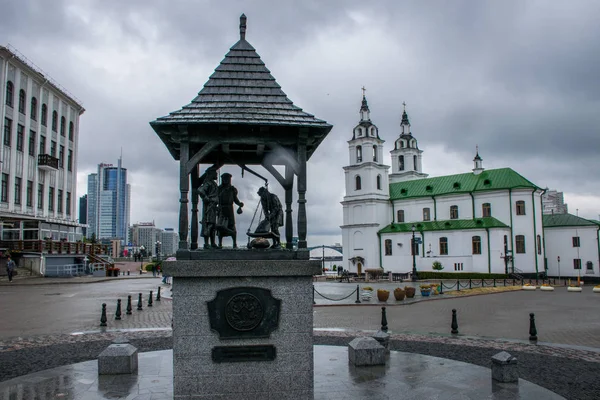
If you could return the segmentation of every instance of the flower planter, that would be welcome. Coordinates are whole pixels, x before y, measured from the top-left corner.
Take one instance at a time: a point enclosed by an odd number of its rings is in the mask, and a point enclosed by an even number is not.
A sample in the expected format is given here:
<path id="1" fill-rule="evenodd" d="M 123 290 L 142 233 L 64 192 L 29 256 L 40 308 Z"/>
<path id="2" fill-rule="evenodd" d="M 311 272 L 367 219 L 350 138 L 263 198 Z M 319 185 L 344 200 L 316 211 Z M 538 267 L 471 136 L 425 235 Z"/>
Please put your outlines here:
<path id="1" fill-rule="evenodd" d="M 405 299 L 406 293 L 403 289 L 399 288 L 398 288 L 394 290 L 394 296 L 396 301 L 401 301 Z"/>
<path id="2" fill-rule="evenodd" d="M 364 290 L 361 293 L 361 300 L 364 301 L 370 301 L 372 296 L 372 291 Z"/>
<path id="3" fill-rule="evenodd" d="M 387 290 L 378 289 L 377 292 L 377 297 L 380 302 L 387 302 L 390 292 Z"/>
<path id="4" fill-rule="evenodd" d="M 582 292 L 582 288 L 580 287 L 572 287 L 570 286 L 566 289 L 570 292 Z"/>
<path id="5" fill-rule="evenodd" d="M 431 289 L 421 289 L 421 295 L 424 297 L 429 297 L 431 293 Z"/>
<path id="6" fill-rule="evenodd" d="M 591 290 L 595 293 L 600 293 L 600 287 L 595 287 Z"/>
<path id="7" fill-rule="evenodd" d="M 534 291 L 538 288 L 535 286 L 522 286 L 522 290 L 532 290 Z"/>
<path id="8" fill-rule="evenodd" d="M 414 298 L 416 290 L 414 287 L 405 287 L 406 297 L 407 298 Z"/>
<path id="9" fill-rule="evenodd" d="M 554 291 L 554 287 L 550 286 L 541 286 L 540 289 L 542 291 Z"/>

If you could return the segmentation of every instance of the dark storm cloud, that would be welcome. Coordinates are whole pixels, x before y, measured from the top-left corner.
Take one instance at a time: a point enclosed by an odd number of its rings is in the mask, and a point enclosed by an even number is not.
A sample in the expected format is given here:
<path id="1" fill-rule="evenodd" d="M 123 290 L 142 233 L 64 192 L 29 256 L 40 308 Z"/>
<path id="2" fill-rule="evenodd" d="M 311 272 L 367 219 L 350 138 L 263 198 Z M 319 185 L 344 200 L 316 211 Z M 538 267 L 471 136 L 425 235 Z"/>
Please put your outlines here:
<path id="1" fill-rule="evenodd" d="M 428 148 L 439 147 L 469 163 L 478 144 L 486 167 L 512 167 L 538 185 L 598 196 L 600 159 L 597 155 L 600 147 L 600 81 L 597 77 L 600 61 L 600 25 L 596 21 L 600 3 L 591 1 L 552 2 L 544 1 L 330 1 L 170 1 L 30 0 L 22 1 L 0 0 L 0 37 L 13 44 L 83 101 L 87 111 L 81 119 L 79 170 L 93 171 L 99 162 L 115 162 L 123 148 L 125 167 L 143 182 L 135 182 L 132 198 L 132 221 L 159 219 L 159 227 L 177 224 L 178 167 L 147 122 L 180 108 L 192 100 L 238 36 L 238 17 L 243 11 L 248 17 L 248 37 L 292 102 L 336 126 L 309 162 L 308 212 L 312 234 L 338 236 L 345 179 L 341 167 L 348 163 L 347 139 L 358 118 L 361 85 L 366 85 L 373 118 L 386 142 L 384 154 L 388 154 L 398 133 L 402 104 L 405 100 L 415 134 L 424 153 L 424 166 L 441 171 L 453 159 L 428 159 Z M 231 169 L 242 199 L 249 207 L 239 219 L 239 232 L 247 229 L 257 201 L 256 190 L 262 181 L 248 175 L 242 180 L 238 169 Z M 283 196 L 274 179 L 270 179 L 272 189 Z"/>

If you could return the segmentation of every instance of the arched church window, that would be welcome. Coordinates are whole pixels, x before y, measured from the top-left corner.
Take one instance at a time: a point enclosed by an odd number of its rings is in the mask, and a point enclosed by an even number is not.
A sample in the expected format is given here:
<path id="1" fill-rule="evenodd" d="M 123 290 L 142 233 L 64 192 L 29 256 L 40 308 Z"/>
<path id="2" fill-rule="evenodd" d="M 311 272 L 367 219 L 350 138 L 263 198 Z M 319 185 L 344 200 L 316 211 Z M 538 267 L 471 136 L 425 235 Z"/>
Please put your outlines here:
<path id="1" fill-rule="evenodd" d="M 362 136 L 362 130 L 361 128 L 357 128 L 357 136 L 360 136 L 358 137 Z"/>
<path id="2" fill-rule="evenodd" d="M 405 148 L 406 146 L 406 142 L 403 140 L 401 140 L 401 148 Z"/>
<path id="3" fill-rule="evenodd" d="M 428 208 L 423 208 L 423 221 L 430 221 L 430 208 L 426 207 Z"/>
<path id="4" fill-rule="evenodd" d="M 482 206 L 482 216 L 485 217 L 491 217 L 491 204 L 489 203 L 483 203 Z"/>
<path id="5" fill-rule="evenodd" d="M 418 170 L 417 165 L 417 157 L 415 154 L 413 157 L 413 162 L 414 170 L 416 171 Z"/>
<path id="6" fill-rule="evenodd" d="M 362 162 L 362 146 L 357 146 L 356 151 L 357 162 Z"/>
<path id="7" fill-rule="evenodd" d="M 397 210 L 397 221 L 398 223 L 402 223 L 405 222 L 404 210 Z"/>
<path id="8" fill-rule="evenodd" d="M 8 81 L 6 85 L 6 98 L 5 102 L 7 106 L 12 107 L 13 107 L 14 101 L 14 86 L 12 82 Z"/>
<path id="9" fill-rule="evenodd" d="M 30 105 L 30 118 L 33 120 L 37 120 L 37 99 L 34 97 L 32 97 Z"/>
<path id="10" fill-rule="evenodd" d="M 457 219 L 459 218 L 458 207 L 457 205 L 452 205 L 450 208 L 450 219 Z"/>
<path id="11" fill-rule="evenodd" d="M 19 113 L 24 114 L 25 114 L 26 104 L 26 93 L 22 88 L 19 92 L 19 96 L 18 109 Z"/>
<path id="12" fill-rule="evenodd" d="M 362 187 L 361 182 L 361 178 L 360 176 L 356 176 L 355 179 L 355 190 L 361 190 Z"/>
<path id="13" fill-rule="evenodd" d="M 520 200 L 516 202 L 516 215 L 526 215 L 525 206 L 525 201 Z"/>
<path id="14" fill-rule="evenodd" d="M 442 255 L 448 255 L 448 238 L 446 237 L 441 237 L 439 240 L 439 254 Z"/>
<path id="15" fill-rule="evenodd" d="M 374 127 L 373 126 L 370 130 L 371 134 L 371 136 L 376 136 L 376 131 Z"/>
<path id="16" fill-rule="evenodd" d="M 398 159 L 399 163 L 399 171 L 403 171 L 405 169 L 404 164 L 404 156 L 402 155 L 400 155 Z"/>
<path id="17" fill-rule="evenodd" d="M 373 145 L 373 161 L 376 162 L 377 160 L 377 146 L 375 145 Z"/>
<path id="18" fill-rule="evenodd" d="M 415 140 L 411 140 L 410 145 L 411 148 L 416 148 L 416 142 Z"/>
<path id="19" fill-rule="evenodd" d="M 386 239 L 384 243 L 385 243 L 385 255 L 387 256 L 391 256 L 392 254 L 392 240 L 390 239 Z"/>
<path id="20" fill-rule="evenodd" d="M 380 190 L 381 190 L 381 175 L 378 175 L 376 181 L 377 185 L 377 189 Z"/>
<path id="21" fill-rule="evenodd" d="M 47 126 L 47 105 L 45 104 L 43 104 L 41 110 L 41 122 L 42 126 Z"/>

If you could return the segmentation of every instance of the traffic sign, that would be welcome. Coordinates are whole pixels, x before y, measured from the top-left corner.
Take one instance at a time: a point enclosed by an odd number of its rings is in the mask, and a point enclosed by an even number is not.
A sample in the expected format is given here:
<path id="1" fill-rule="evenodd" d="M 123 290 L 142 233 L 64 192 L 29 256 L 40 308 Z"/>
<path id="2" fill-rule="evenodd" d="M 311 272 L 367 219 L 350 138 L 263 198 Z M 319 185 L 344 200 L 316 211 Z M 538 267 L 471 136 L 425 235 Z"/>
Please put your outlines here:
<path id="1" fill-rule="evenodd" d="M 420 244 L 422 243 L 422 239 L 417 237 L 414 239 L 414 240 L 416 244 Z"/>

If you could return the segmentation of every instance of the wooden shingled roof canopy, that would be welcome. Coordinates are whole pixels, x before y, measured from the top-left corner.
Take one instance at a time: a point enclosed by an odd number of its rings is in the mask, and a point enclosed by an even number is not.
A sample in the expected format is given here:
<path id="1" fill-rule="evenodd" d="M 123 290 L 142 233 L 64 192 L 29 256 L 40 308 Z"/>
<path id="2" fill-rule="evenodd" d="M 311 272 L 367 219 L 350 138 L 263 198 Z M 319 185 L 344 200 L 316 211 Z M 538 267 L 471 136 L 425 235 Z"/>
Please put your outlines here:
<path id="1" fill-rule="evenodd" d="M 188 136 L 191 155 L 201 150 L 206 144 L 218 142 L 219 146 L 213 146 L 201 160 L 203 164 L 260 164 L 269 153 L 282 146 L 296 153 L 300 131 L 306 132 L 306 155 L 308 160 L 333 126 L 300 109 L 288 98 L 265 65 L 252 45 L 245 38 L 246 18 L 243 14 L 240 20 L 240 40 L 234 44 L 196 97 L 190 104 L 150 123 L 176 161 L 180 159 L 180 144 L 182 136 Z"/>
<path id="2" fill-rule="evenodd" d="M 245 40 L 246 18 L 242 13 L 240 20 L 240 39 L 229 51 L 191 104 L 149 123 L 173 156 L 180 164 L 180 178 L 179 247 L 177 258 L 196 257 L 188 251 L 188 226 L 191 231 L 190 250 L 198 250 L 198 197 L 196 193 L 203 179 L 199 174 L 199 164 L 211 164 L 217 168 L 226 165 L 237 165 L 252 172 L 246 165 L 261 165 L 272 174 L 285 190 L 285 233 L 287 245 L 291 248 L 293 231 L 292 212 L 292 194 L 295 176 L 297 180 L 298 199 L 297 226 L 299 249 L 306 249 L 307 222 L 306 217 L 306 163 L 333 126 L 296 107 L 283 91 L 252 46 Z M 191 183 L 192 220 L 189 224 L 188 211 L 190 176 Z M 286 166 L 282 176 L 274 165 Z"/>

